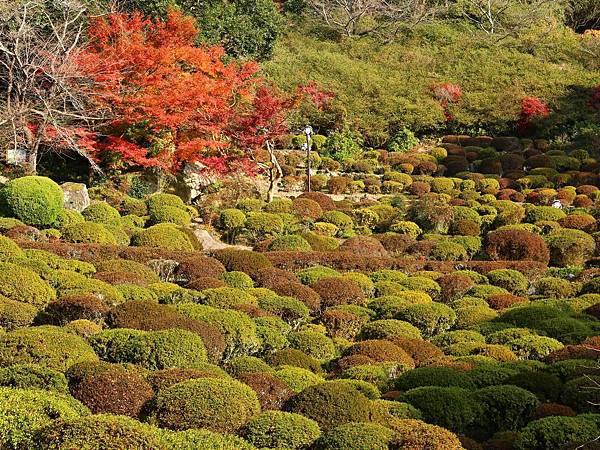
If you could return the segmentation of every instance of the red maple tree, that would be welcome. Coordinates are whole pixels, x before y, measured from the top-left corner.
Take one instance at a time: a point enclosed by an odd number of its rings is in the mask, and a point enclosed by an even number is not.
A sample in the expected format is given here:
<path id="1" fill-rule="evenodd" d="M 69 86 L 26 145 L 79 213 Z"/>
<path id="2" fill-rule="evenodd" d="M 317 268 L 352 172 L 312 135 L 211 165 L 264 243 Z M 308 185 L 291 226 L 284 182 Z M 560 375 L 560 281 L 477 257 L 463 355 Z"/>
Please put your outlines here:
<path id="1" fill-rule="evenodd" d="M 452 83 L 443 83 L 432 87 L 432 92 L 437 101 L 440 103 L 444 111 L 444 115 L 447 121 L 452 121 L 454 117 L 450 110 L 450 105 L 460 102 L 462 95 L 462 90 L 460 86 Z"/>
<path id="2" fill-rule="evenodd" d="M 520 133 L 523 134 L 529 134 L 533 132 L 535 128 L 534 121 L 545 118 L 550 115 L 549 107 L 541 100 L 536 97 L 531 97 L 531 96 L 523 99 L 521 103 L 521 109 L 517 125 Z"/>
<path id="3" fill-rule="evenodd" d="M 219 47 L 199 47 L 194 43 L 198 32 L 193 19 L 172 9 L 165 20 L 148 19 L 139 14 L 114 14 L 96 19 L 91 24 L 88 31 L 90 44 L 80 55 L 79 64 L 84 74 L 91 80 L 90 95 L 106 111 L 109 118 L 95 140 L 89 144 L 89 150 L 95 159 L 121 166 L 157 167 L 175 172 L 185 163 L 199 162 L 217 171 L 228 172 L 233 162 L 247 162 L 248 155 L 233 151 L 233 143 L 249 145 L 248 133 L 234 133 L 241 117 L 261 117 L 256 107 L 264 105 L 257 100 L 264 97 L 261 78 L 257 76 L 258 66 L 254 61 L 242 64 L 224 61 L 224 50 Z"/>

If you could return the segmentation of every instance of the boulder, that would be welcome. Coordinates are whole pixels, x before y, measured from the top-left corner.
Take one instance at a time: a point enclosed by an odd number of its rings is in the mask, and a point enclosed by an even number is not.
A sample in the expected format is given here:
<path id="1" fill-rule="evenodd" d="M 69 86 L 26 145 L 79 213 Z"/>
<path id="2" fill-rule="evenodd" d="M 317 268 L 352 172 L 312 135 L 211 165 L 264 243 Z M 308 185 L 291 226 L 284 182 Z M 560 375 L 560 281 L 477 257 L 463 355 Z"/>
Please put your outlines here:
<path id="1" fill-rule="evenodd" d="M 90 205 L 90 199 L 86 185 L 82 183 L 67 182 L 61 185 L 64 195 L 64 208 L 74 210 L 81 212 Z"/>

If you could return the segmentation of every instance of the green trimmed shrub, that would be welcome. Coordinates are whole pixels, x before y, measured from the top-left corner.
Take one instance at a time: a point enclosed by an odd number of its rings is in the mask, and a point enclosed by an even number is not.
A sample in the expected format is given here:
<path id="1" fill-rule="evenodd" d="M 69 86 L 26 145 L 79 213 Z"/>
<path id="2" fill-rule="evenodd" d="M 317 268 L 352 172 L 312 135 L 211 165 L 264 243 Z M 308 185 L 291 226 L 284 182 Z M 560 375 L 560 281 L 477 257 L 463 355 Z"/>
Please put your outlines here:
<path id="1" fill-rule="evenodd" d="M 257 303 L 256 298 L 245 291 L 241 289 L 232 287 L 221 287 L 219 288 L 205 289 L 202 293 L 202 298 L 201 303 L 212 307 L 225 309 L 232 308 L 237 305 L 254 305 Z"/>
<path id="2" fill-rule="evenodd" d="M 392 340 L 396 337 L 412 339 L 421 339 L 421 333 L 418 328 L 407 322 L 393 319 L 380 320 L 372 321 L 363 326 L 359 334 L 359 339 L 385 339 Z"/>
<path id="3" fill-rule="evenodd" d="M 525 221 L 529 223 L 536 223 L 540 221 L 553 221 L 557 222 L 562 218 L 566 217 L 566 213 L 560 209 L 555 208 L 551 206 L 533 206 L 527 210 Z"/>
<path id="4" fill-rule="evenodd" d="M 535 284 L 536 293 L 545 297 L 552 298 L 565 298 L 573 296 L 575 292 L 574 286 L 568 281 L 564 279 L 553 277 L 543 277 L 536 281 Z"/>
<path id="5" fill-rule="evenodd" d="M 218 432 L 235 432 L 239 430 L 249 421 L 260 413 L 260 405 L 256 393 L 248 386 L 234 379 L 201 378 L 181 382 L 159 392 L 156 397 L 153 414 L 157 424 L 161 427 L 176 430 L 184 430 L 192 428 L 205 428 Z"/>
<path id="6" fill-rule="evenodd" d="M 325 379 L 309 370 L 299 367 L 284 365 L 282 366 L 278 367 L 274 375 L 278 379 L 283 382 L 295 393 L 299 393 L 311 386 L 320 384 L 325 382 Z"/>
<path id="7" fill-rule="evenodd" d="M 482 407 L 482 413 L 478 421 L 478 426 L 486 430 L 491 434 L 498 431 L 518 431 L 526 424 L 532 414 L 539 404 L 537 397 L 532 393 L 525 389 L 516 386 L 508 385 L 502 385 L 500 386 L 491 386 L 480 389 L 475 392 L 475 397 Z"/>
<path id="8" fill-rule="evenodd" d="M 438 243 L 434 246 L 430 254 L 430 257 L 436 260 L 443 261 L 454 261 L 469 260 L 467 252 L 463 246 L 455 242 L 446 240 Z"/>
<path id="9" fill-rule="evenodd" d="M 0 294 L 9 299 L 26 303 L 39 307 L 43 307 L 56 298 L 56 294 L 52 288 L 33 271 L 20 266 L 16 264 L 6 263 L 0 263 Z"/>
<path id="10" fill-rule="evenodd" d="M 45 326 L 44 327 L 26 328 L 0 334 L 0 368 L 17 364 L 38 364 L 43 367 L 60 371 L 64 371 L 74 364 L 87 361 L 96 361 L 98 358 L 91 347 L 82 338 L 57 327 Z"/>
<path id="11" fill-rule="evenodd" d="M 407 391 L 419 387 L 429 386 L 448 387 L 458 387 L 467 389 L 471 389 L 475 386 L 468 373 L 458 370 L 446 367 L 420 367 L 401 374 L 395 381 L 395 389 L 402 391 Z"/>
<path id="12" fill-rule="evenodd" d="M 398 312 L 396 318 L 410 323 L 420 330 L 424 338 L 429 338 L 449 330 L 454 324 L 456 320 L 456 314 L 449 306 L 436 302 L 424 304 L 417 304 L 408 306 L 404 309 Z"/>
<path id="13" fill-rule="evenodd" d="M 539 371 L 531 372 L 522 372 L 513 375 L 506 379 L 502 384 L 518 386 L 536 395 L 541 402 L 556 402 L 563 388 L 563 385 L 560 379 L 556 376 L 552 374 Z"/>
<path id="14" fill-rule="evenodd" d="M 150 196 L 146 199 L 146 204 L 150 213 L 154 209 L 161 208 L 167 206 L 176 207 L 185 210 L 186 206 L 182 199 L 178 196 L 173 194 L 163 193 L 157 193 Z"/>
<path id="15" fill-rule="evenodd" d="M 316 441 L 314 446 L 315 450 L 388 450 L 388 445 L 393 435 L 392 430 L 375 423 L 361 423 L 352 422 L 340 425 L 330 430 L 323 435 Z"/>
<path id="16" fill-rule="evenodd" d="M 0 259 L 3 259 L 15 257 L 23 257 L 24 253 L 18 245 L 12 240 L 4 236 L 0 236 Z"/>
<path id="17" fill-rule="evenodd" d="M 67 242 L 74 243 L 94 244 L 117 245 L 117 240 L 113 233 L 108 230 L 105 225 L 93 222 L 82 222 L 69 225 L 62 229 L 62 239 Z"/>
<path id="18" fill-rule="evenodd" d="M 233 435 L 215 433 L 211 431 L 203 429 L 193 429 L 181 431 L 173 431 L 165 429 L 156 429 L 160 443 L 165 450 L 196 450 L 200 449 L 205 450 L 256 450 L 256 448 L 241 438 Z"/>
<path id="19" fill-rule="evenodd" d="M 103 331 L 93 336 L 91 340 L 91 344 L 100 357 L 104 360 L 116 363 L 134 363 L 151 370 L 159 370 L 172 367 L 187 368 L 202 368 L 207 361 L 205 346 L 200 336 L 190 331 L 181 329 L 171 329 L 145 332 L 140 330 L 122 329 L 113 329 Z"/>
<path id="20" fill-rule="evenodd" d="M 57 218 L 59 213 L 63 208 L 63 191 L 55 182 L 48 178 L 36 176 L 26 176 L 24 177 L 12 180 L 5 184 L 0 193 L 0 203 L 8 216 L 15 217 L 28 225 L 39 226 L 50 226 Z"/>
<path id="21" fill-rule="evenodd" d="M 597 384 L 600 380 L 600 376 L 583 376 L 572 379 L 565 383 L 561 398 L 561 402 L 571 407 L 579 412 L 596 412 L 597 408 L 596 404 L 599 402 L 600 396 L 596 388 Z"/>
<path id="22" fill-rule="evenodd" d="M 168 250 L 194 251 L 194 248 L 192 243 L 187 235 L 172 224 L 162 223 L 160 224 L 154 225 L 142 231 L 132 239 L 135 246 L 161 248 Z"/>
<path id="23" fill-rule="evenodd" d="M 590 235 L 580 230 L 559 228 L 553 231 L 545 238 L 550 249 L 551 261 L 552 264 L 560 267 L 575 266 L 581 265 L 590 257 L 594 254 L 595 246 L 595 241 Z"/>
<path id="24" fill-rule="evenodd" d="M 284 226 L 283 220 L 279 215 L 265 212 L 249 212 L 247 215 L 245 227 L 253 236 L 257 240 L 261 240 L 269 236 L 275 236 L 283 232 Z"/>
<path id="25" fill-rule="evenodd" d="M 500 287 L 515 295 L 522 295 L 527 292 L 529 285 L 529 281 L 523 274 L 515 270 L 507 269 L 497 269 L 499 270 L 494 270 L 487 273 L 487 277 L 492 285 Z"/>
<path id="26" fill-rule="evenodd" d="M 431 386 L 427 387 L 420 387 L 407 391 L 400 397 L 401 401 L 408 402 L 421 412 L 425 421 L 457 432 L 464 432 L 480 417 L 481 411 L 479 404 L 473 397 L 472 392 L 469 390 L 456 387 L 444 387 Z"/>
<path id="27" fill-rule="evenodd" d="M 296 275 L 301 282 L 306 285 L 311 285 L 322 279 L 340 276 L 339 272 L 331 268 L 319 265 L 316 265 L 296 272 Z"/>
<path id="28" fill-rule="evenodd" d="M 293 450 L 298 450 L 307 448 L 320 436 L 320 430 L 319 425 L 315 421 L 298 414 L 278 411 L 266 411 L 248 422 L 245 427 L 243 433 L 244 437 L 251 443 L 260 448 L 283 448 Z"/>
<path id="29" fill-rule="evenodd" d="M 67 380 L 63 373 L 58 371 L 35 364 L 17 364 L 0 369 L 0 386 L 24 389 L 38 389 L 58 392 L 63 393 L 67 393 Z"/>
<path id="30" fill-rule="evenodd" d="M 165 205 L 167 206 L 155 207 L 150 210 L 149 220 L 150 224 L 169 223 L 179 226 L 189 226 L 191 222 L 191 216 L 187 211 L 179 207 Z"/>
<path id="31" fill-rule="evenodd" d="M 9 299 L 3 296 L 0 296 L 0 327 L 4 328 L 6 331 L 10 331 L 16 328 L 25 327 L 31 325 L 38 314 L 38 310 L 35 306 L 19 301 Z"/>
<path id="32" fill-rule="evenodd" d="M 39 450 L 66 450 L 75 449 L 98 450 L 147 449 L 161 449 L 160 443 L 156 434 L 156 428 L 127 417 L 104 414 L 83 417 L 66 418 L 62 420 L 57 420 L 42 430 L 37 440 Z"/>
<path id="33" fill-rule="evenodd" d="M 90 413 L 81 403 L 67 395 L 35 389 L 24 389 L 0 387 L 0 448 L 10 450 L 40 448 L 36 440 L 38 432 L 45 427 L 52 424 L 55 420 L 76 418 Z"/>
<path id="34" fill-rule="evenodd" d="M 316 421 L 322 430 L 326 431 L 339 425 L 350 422 L 369 422 L 371 408 L 370 400 L 349 384 L 337 382 L 327 382 L 308 387 L 288 401 L 287 408 L 291 411 L 300 414 Z"/>
<path id="35" fill-rule="evenodd" d="M 308 241 L 303 237 L 299 235 L 283 235 L 275 238 L 268 246 L 268 250 L 273 251 L 312 251 L 312 248 Z"/>
<path id="36" fill-rule="evenodd" d="M 53 228 L 61 230 L 66 227 L 73 224 L 77 223 L 81 223 L 85 221 L 83 215 L 79 212 L 75 210 L 67 209 L 61 209 L 57 215 L 55 221 L 51 224 Z"/>
<path id="37" fill-rule="evenodd" d="M 590 420 L 580 417 L 551 416 L 533 421 L 526 425 L 518 436 L 514 444 L 515 450 L 558 450 L 563 449 L 567 445 L 580 442 L 583 443 L 591 441 L 597 438 L 599 432 L 597 424 Z"/>
<path id="38" fill-rule="evenodd" d="M 105 225 L 113 225 L 118 224 L 121 218 L 118 211 L 107 203 L 103 202 L 95 202 L 82 211 L 82 214 L 85 220 L 89 222 L 99 223 Z"/>
<path id="39" fill-rule="evenodd" d="M 313 331 L 299 331 L 290 333 L 288 336 L 290 347 L 299 350 L 312 357 L 321 360 L 328 360 L 334 357 L 336 353 L 336 349 L 331 339 L 321 333 Z"/>
<path id="40" fill-rule="evenodd" d="M 245 355 L 234 358 L 227 363 L 226 367 L 227 373 L 236 378 L 240 375 L 246 373 L 269 373 L 274 371 L 266 362 L 259 358 L 252 356 Z"/>
<path id="41" fill-rule="evenodd" d="M 262 346 L 257 335 L 257 328 L 255 323 L 244 313 L 232 310 L 225 310 L 203 305 L 184 303 L 176 306 L 180 312 L 194 319 L 206 322 L 218 328 L 225 338 L 226 347 L 223 358 L 226 361 L 234 357 L 252 353 L 258 350 Z"/>

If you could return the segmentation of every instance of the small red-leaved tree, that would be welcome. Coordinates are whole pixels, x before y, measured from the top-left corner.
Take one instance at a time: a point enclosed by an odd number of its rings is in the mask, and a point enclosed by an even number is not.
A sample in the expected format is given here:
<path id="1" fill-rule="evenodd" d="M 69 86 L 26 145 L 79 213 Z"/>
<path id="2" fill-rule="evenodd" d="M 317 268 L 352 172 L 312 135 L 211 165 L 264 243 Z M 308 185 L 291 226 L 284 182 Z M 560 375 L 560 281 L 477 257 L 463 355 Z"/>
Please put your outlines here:
<path id="1" fill-rule="evenodd" d="M 235 133 L 240 116 L 249 117 L 260 115 L 256 108 L 265 106 L 257 99 L 265 97 L 262 89 L 257 89 L 262 81 L 257 77 L 258 65 L 253 62 L 244 63 L 224 62 L 224 53 L 221 47 L 197 47 L 195 41 L 198 31 L 192 18 L 172 9 L 164 21 L 143 18 L 141 14 L 114 14 L 94 20 L 89 27 L 89 45 L 78 59 L 83 71 L 91 81 L 90 96 L 106 110 L 110 119 L 105 123 L 97 137 L 88 147 L 94 158 L 115 167 L 155 167 L 174 172 L 187 163 L 199 162 L 212 169 L 225 173 L 231 170 L 232 164 L 249 161 L 249 155 L 232 149 L 234 142 L 251 144 L 248 138 Z"/>
<path id="2" fill-rule="evenodd" d="M 548 117 L 550 113 L 548 106 L 541 100 L 535 97 L 525 97 L 521 103 L 521 111 L 519 117 L 518 124 L 517 122 L 519 133 L 526 135 L 531 134 L 535 129 L 535 121 Z"/>
<path id="3" fill-rule="evenodd" d="M 450 110 L 450 105 L 460 102 L 462 95 L 462 90 L 460 86 L 452 83 L 445 83 L 433 86 L 432 91 L 433 95 L 443 108 L 444 114 L 446 121 L 452 121 L 454 117 Z"/>

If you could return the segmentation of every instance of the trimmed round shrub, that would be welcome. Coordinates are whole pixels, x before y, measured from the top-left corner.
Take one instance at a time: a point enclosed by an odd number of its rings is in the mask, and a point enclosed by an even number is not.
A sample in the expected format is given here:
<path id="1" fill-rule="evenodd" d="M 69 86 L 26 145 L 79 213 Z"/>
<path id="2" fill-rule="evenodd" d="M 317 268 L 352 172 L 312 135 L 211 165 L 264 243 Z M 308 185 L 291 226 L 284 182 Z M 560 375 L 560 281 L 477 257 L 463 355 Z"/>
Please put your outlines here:
<path id="1" fill-rule="evenodd" d="M 38 314 L 38 310 L 35 306 L 19 301 L 11 300 L 3 296 L 0 296 L 0 326 L 6 331 L 10 331 L 16 328 L 30 326 Z"/>
<path id="2" fill-rule="evenodd" d="M 316 192 L 304 192 L 296 198 L 293 202 L 293 209 L 295 210 L 297 205 L 296 204 L 299 199 L 303 199 L 311 200 L 317 203 L 321 208 L 324 211 L 334 210 L 336 208 L 335 204 L 331 198 L 327 195 L 322 193 Z"/>
<path id="3" fill-rule="evenodd" d="M 278 411 L 268 411 L 261 414 L 248 422 L 243 430 L 243 434 L 247 441 L 256 446 L 262 448 L 284 448 L 292 450 L 308 448 L 320 435 L 320 429 L 318 424 L 313 420 L 298 414 Z"/>
<path id="4" fill-rule="evenodd" d="M 310 286 L 320 296 L 322 307 L 329 307 L 347 304 L 363 304 L 365 300 L 364 293 L 357 283 L 351 280 L 340 277 L 323 278 Z"/>
<path id="5" fill-rule="evenodd" d="M 398 312 L 396 318 L 410 323 L 421 331 L 423 337 L 428 338 L 444 332 L 450 329 L 454 324 L 456 320 L 456 313 L 449 307 L 441 303 L 432 302 L 425 304 L 417 304 L 408 306 L 404 309 Z"/>
<path id="6" fill-rule="evenodd" d="M 402 394 L 401 400 L 409 403 L 418 409 L 422 414 L 425 421 L 458 432 L 463 432 L 467 429 L 479 418 L 481 411 L 478 402 L 474 399 L 471 391 L 456 387 L 444 387 L 430 386 L 412 389 Z"/>
<path id="7" fill-rule="evenodd" d="M 16 364 L 11 366 L 0 369 L 0 386 L 24 389 L 36 389 L 52 391 L 63 393 L 67 393 L 67 380 L 63 373 L 56 370 L 47 368 L 36 364 Z"/>
<path id="8" fill-rule="evenodd" d="M 556 376 L 548 373 L 536 371 L 538 372 L 531 373 L 523 372 L 513 375 L 505 380 L 502 384 L 518 386 L 536 395 L 539 400 L 543 402 L 556 402 L 563 388 L 562 381 Z"/>
<path id="9" fill-rule="evenodd" d="M 24 252 L 13 240 L 9 238 L 4 236 L 0 236 L 0 258 L 3 259 L 15 257 L 20 257 L 24 256 Z"/>
<path id="10" fill-rule="evenodd" d="M 300 414 L 316 421 L 323 430 L 328 430 L 339 425 L 350 422 L 369 422 L 371 408 L 370 400 L 349 384 L 333 381 L 310 386 L 288 401 L 287 408 L 291 411 Z"/>
<path id="11" fill-rule="evenodd" d="M 553 231 L 545 238 L 550 249 L 551 260 L 551 264 L 561 267 L 582 265 L 585 261 L 593 255 L 595 250 L 595 242 L 593 238 L 585 232 L 578 230 L 561 228 Z"/>
<path id="12" fill-rule="evenodd" d="M 191 222 L 191 216 L 186 210 L 173 206 L 163 206 L 150 209 L 149 220 L 150 224 L 169 223 L 181 226 L 189 226 Z"/>
<path id="13" fill-rule="evenodd" d="M 224 310 L 204 305 L 200 305 L 185 303 L 178 306 L 178 310 L 182 313 L 193 319 L 205 322 L 215 327 L 223 334 L 226 344 L 223 359 L 227 360 L 233 357 L 238 356 L 256 351 L 261 346 L 257 334 L 256 324 L 244 313 L 232 310 Z"/>
<path id="14" fill-rule="evenodd" d="M 85 220 L 81 213 L 75 210 L 67 209 L 61 209 L 58 214 L 56 220 L 52 223 L 52 227 L 60 230 L 72 224 L 84 222 Z"/>
<path id="15" fill-rule="evenodd" d="M 407 322 L 393 319 L 385 319 L 383 320 L 378 320 L 367 323 L 366 325 L 362 327 L 359 337 L 362 339 L 387 339 L 392 341 L 396 338 L 421 339 L 421 334 L 418 328 Z"/>
<path id="16" fill-rule="evenodd" d="M 133 238 L 133 243 L 138 246 L 160 248 L 168 250 L 194 251 L 194 248 L 188 236 L 172 224 L 161 223 L 161 224 L 154 225 L 142 231 Z"/>
<path id="17" fill-rule="evenodd" d="M 137 418 L 148 401 L 153 398 L 154 394 L 151 386 L 141 375 L 118 368 L 114 368 L 96 373 L 91 373 L 86 376 L 70 389 L 72 395 L 83 403 L 94 413 L 106 413 L 122 415 Z"/>
<path id="18" fill-rule="evenodd" d="M 425 364 L 432 359 L 441 357 L 443 354 L 442 350 L 435 345 L 428 341 L 417 339 L 411 339 L 400 337 L 395 337 L 391 339 L 395 344 L 399 346 L 409 354 L 413 359 L 417 367 Z"/>
<path id="19" fill-rule="evenodd" d="M 284 236 L 280 236 L 274 239 L 268 246 L 268 250 L 273 251 L 312 251 L 312 247 L 306 239 L 301 236 L 297 235 L 286 235 Z"/>
<path id="20" fill-rule="evenodd" d="M 76 223 L 66 226 L 62 231 L 62 239 L 67 242 L 74 243 L 94 244 L 117 245 L 117 240 L 113 234 L 102 224 L 91 222 L 82 222 L 80 223 Z"/>
<path id="21" fill-rule="evenodd" d="M 358 256 L 371 257 L 388 257 L 388 253 L 379 240 L 370 236 L 363 236 L 359 235 L 350 238 L 343 242 L 340 247 L 340 251 L 346 251 Z"/>
<path id="22" fill-rule="evenodd" d="M 253 372 L 254 373 L 245 372 L 236 377 L 238 380 L 251 387 L 257 393 L 262 410 L 280 410 L 285 402 L 294 395 L 294 391 L 289 388 L 287 384 L 269 373 Z"/>
<path id="23" fill-rule="evenodd" d="M 309 285 L 313 284 L 322 279 L 336 277 L 340 276 L 340 273 L 334 269 L 319 265 L 314 266 L 310 267 L 301 270 L 296 273 L 296 277 L 305 285 Z"/>
<path id="24" fill-rule="evenodd" d="M 515 295 L 524 294 L 527 292 L 529 285 L 528 279 L 521 273 L 515 270 L 509 269 L 497 269 L 499 270 L 494 270 L 487 273 L 487 277 L 492 285 L 500 287 Z"/>
<path id="25" fill-rule="evenodd" d="M 239 430 L 250 420 L 260 413 L 260 406 L 257 395 L 250 387 L 236 380 L 204 378 L 180 382 L 159 392 L 155 400 L 153 415 L 157 423 L 161 427 L 176 430 L 184 430 L 192 428 L 205 428 L 218 432 L 235 432 Z"/>
<path id="26" fill-rule="evenodd" d="M 290 344 L 290 347 L 299 350 L 312 357 L 321 360 L 327 360 L 333 358 L 336 353 L 336 349 L 331 339 L 321 333 L 313 331 L 300 331 L 291 333 L 287 336 Z"/>
<path id="27" fill-rule="evenodd" d="M 314 445 L 315 450 L 388 450 L 388 443 L 391 441 L 393 434 L 392 430 L 375 423 L 359 423 L 352 422 L 340 425 L 330 430 L 319 438 Z"/>
<path id="28" fill-rule="evenodd" d="M 526 214 L 525 221 L 529 223 L 535 223 L 541 221 L 554 221 L 558 222 L 562 218 L 566 217 L 566 213 L 560 209 L 555 208 L 551 206 L 535 206 L 530 208 L 529 208 Z"/>
<path id="29" fill-rule="evenodd" d="M 49 320 L 54 324 L 59 325 L 63 325 L 74 320 L 83 319 L 89 320 L 95 322 L 100 322 L 109 309 L 104 301 L 93 295 L 74 295 L 62 297 L 58 300 L 52 302 L 46 307 L 45 312 Z"/>
<path id="30" fill-rule="evenodd" d="M 59 185 L 50 179 L 45 177 L 33 176 L 27 176 L 9 181 L 0 192 L 0 202 L 6 210 L 7 215 L 18 219 L 28 225 L 39 226 L 50 226 L 57 218 L 58 214 L 63 208 L 63 192 Z"/>
<path id="31" fill-rule="evenodd" d="M 597 408 L 596 404 L 599 402 L 600 396 L 597 389 L 597 385 L 600 380 L 600 376 L 581 376 L 573 379 L 565 383 L 561 398 L 561 403 L 571 407 L 577 411 L 582 412 L 596 412 Z"/>
<path id="32" fill-rule="evenodd" d="M 570 297 L 575 294 L 574 286 L 568 281 L 560 278 L 550 277 L 545 277 L 536 281 L 535 284 L 536 293 L 545 297 L 552 298 L 565 298 Z"/>
<path id="33" fill-rule="evenodd" d="M 376 362 L 392 362 L 399 363 L 407 368 L 414 368 L 414 362 L 408 353 L 406 352 L 400 347 L 387 340 L 367 340 L 365 341 L 361 341 L 354 344 L 344 350 L 344 356 L 361 355 L 365 356 Z"/>
<path id="34" fill-rule="evenodd" d="M 316 385 L 324 382 L 325 379 L 309 370 L 298 367 L 288 366 L 279 366 L 276 372 L 275 377 L 286 384 L 293 392 L 298 393 L 310 386 Z"/>
<path id="35" fill-rule="evenodd" d="M 478 425 L 490 433 L 498 431 L 516 431 L 522 428 L 527 422 L 539 404 L 537 397 L 532 393 L 525 389 L 516 386 L 508 385 L 491 386 L 480 389 L 475 392 L 475 397 L 482 407 L 482 413 L 478 421 Z"/>
<path id="36" fill-rule="evenodd" d="M 56 420 L 76 418 L 90 413 L 83 405 L 71 397 L 66 395 L 53 392 L 48 392 L 36 389 L 23 389 L 0 387 L 0 447 L 8 450 L 40 448 L 36 440 L 36 436 L 39 431 Z"/>
<path id="37" fill-rule="evenodd" d="M 263 239 L 269 236 L 274 236 L 281 233 L 285 227 L 282 219 L 279 215 L 265 212 L 249 212 L 246 218 L 245 228 L 258 240 Z"/>
<path id="38" fill-rule="evenodd" d="M 44 327 L 26 328 L 0 334 L 0 368 L 17 364 L 35 364 L 60 371 L 64 371 L 74 364 L 87 361 L 96 361 L 98 358 L 91 347 L 82 338 L 57 327 L 45 326 Z"/>
<path id="39" fill-rule="evenodd" d="M 262 269 L 272 267 L 272 264 L 268 258 L 263 254 L 246 250 L 226 249 L 214 252 L 214 257 L 224 265 L 227 271 L 242 271 L 254 277 L 257 272 Z"/>
<path id="40" fill-rule="evenodd" d="M 207 361 L 205 348 L 202 339 L 193 332 L 181 329 L 172 329 L 147 332 L 128 329 L 113 329 L 104 331 L 93 336 L 91 340 L 91 344 L 102 359 L 113 363 L 134 363 L 151 370 L 157 370 L 174 367 L 187 368 L 202 368 Z"/>
<path id="41" fill-rule="evenodd" d="M 395 432 L 394 437 L 390 443 L 390 449 L 395 450 L 407 449 L 416 450 L 427 450 L 431 449 L 440 450 L 455 450 L 463 448 L 460 441 L 456 435 L 443 428 L 425 423 L 419 420 L 409 419 L 397 420 L 389 425 Z"/>
<path id="42" fill-rule="evenodd" d="M 457 387 L 471 389 L 475 386 L 468 373 L 454 369 L 445 367 L 420 367 L 401 374 L 395 381 L 395 389 L 402 391 L 407 391 L 419 387 L 427 386 L 450 387 Z"/>
<path id="43" fill-rule="evenodd" d="M 522 429 L 514 444 L 515 450 L 559 450 L 565 448 L 566 445 L 581 442 L 583 443 L 591 441 L 597 438 L 599 432 L 597 424 L 590 420 L 580 417 L 566 417 L 554 416 L 532 421 Z"/>
<path id="44" fill-rule="evenodd" d="M 233 435 L 225 434 L 225 435 L 202 429 L 193 429 L 182 431 L 173 431 L 165 429 L 157 429 L 158 437 L 162 446 L 165 450 L 196 450 L 200 449 L 207 450 L 256 450 L 256 448 L 241 438 Z"/>
<path id="45" fill-rule="evenodd" d="M 95 202 L 82 211 L 82 215 L 86 221 L 98 223 L 105 225 L 112 225 L 117 224 L 120 220 L 120 215 L 118 211 L 107 203 L 103 202 Z"/>
<path id="46" fill-rule="evenodd" d="M 147 449 L 160 449 L 161 445 L 156 434 L 155 428 L 127 417 L 103 414 L 84 417 L 66 418 L 61 420 L 57 420 L 42 430 L 37 440 L 37 448 L 41 450 L 66 450 L 75 449 L 98 450 Z"/>
<path id="47" fill-rule="evenodd" d="M 274 371 L 266 362 L 259 358 L 246 355 L 234 358 L 227 363 L 226 369 L 229 374 L 237 378 L 239 374 L 262 372 L 268 373 Z"/>
<path id="48" fill-rule="evenodd" d="M 430 257 L 436 260 L 443 261 L 456 261 L 467 260 L 469 259 L 466 251 L 464 247 L 456 242 L 448 241 L 441 241 L 436 244 L 433 248 L 430 254 Z"/>
<path id="49" fill-rule="evenodd" d="M 548 263 L 550 256 L 548 246 L 542 237 L 528 231 L 516 229 L 508 229 L 504 230 L 499 230 L 488 233 L 486 236 L 484 247 L 486 254 L 493 260 L 526 260 L 539 261 L 543 263 Z"/>
<path id="50" fill-rule="evenodd" d="M 284 365 L 298 367 L 317 373 L 322 372 L 321 363 L 316 359 L 299 350 L 290 348 L 285 348 L 272 354 L 267 357 L 267 361 L 270 365 L 275 367 Z"/>
<path id="51" fill-rule="evenodd" d="M 43 307 L 56 298 L 55 291 L 37 274 L 31 270 L 16 264 L 0 262 L 0 295 L 12 300 L 18 301 L 30 304 L 37 307 Z"/>

